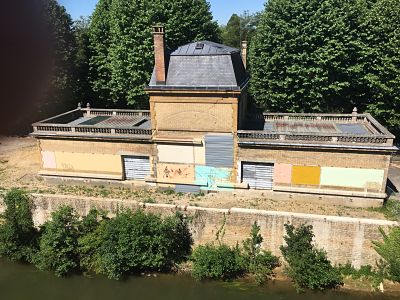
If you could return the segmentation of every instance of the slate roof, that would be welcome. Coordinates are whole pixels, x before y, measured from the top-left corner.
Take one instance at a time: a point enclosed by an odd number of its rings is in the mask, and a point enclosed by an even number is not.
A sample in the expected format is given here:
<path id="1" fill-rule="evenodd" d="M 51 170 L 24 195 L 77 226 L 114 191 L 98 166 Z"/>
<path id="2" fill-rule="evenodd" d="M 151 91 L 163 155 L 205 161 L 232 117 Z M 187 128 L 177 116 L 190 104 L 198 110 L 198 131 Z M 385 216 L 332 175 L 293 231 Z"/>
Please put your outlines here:
<path id="1" fill-rule="evenodd" d="M 155 75 L 154 70 L 148 89 L 206 89 L 229 90 L 239 90 L 247 84 L 249 77 L 246 71 L 241 57 L 240 50 L 238 49 L 208 41 L 201 41 L 184 45 L 167 55 L 167 72 L 165 85 L 156 84 Z"/>

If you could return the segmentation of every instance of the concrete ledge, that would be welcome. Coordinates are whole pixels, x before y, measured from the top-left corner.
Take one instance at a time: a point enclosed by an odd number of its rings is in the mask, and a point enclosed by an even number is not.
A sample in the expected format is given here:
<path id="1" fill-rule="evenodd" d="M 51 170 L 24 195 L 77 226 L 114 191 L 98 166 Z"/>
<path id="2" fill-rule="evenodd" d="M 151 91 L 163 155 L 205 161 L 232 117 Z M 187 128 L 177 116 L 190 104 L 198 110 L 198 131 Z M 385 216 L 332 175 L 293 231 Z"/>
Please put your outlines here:
<path id="1" fill-rule="evenodd" d="M 40 170 L 38 174 L 42 176 L 51 176 L 64 177 L 85 178 L 99 179 L 116 180 L 122 180 L 123 178 L 122 174 L 120 175 L 104 174 L 90 173 L 86 173 L 76 172 L 78 173 L 72 172 L 60 172 L 56 171 Z"/>

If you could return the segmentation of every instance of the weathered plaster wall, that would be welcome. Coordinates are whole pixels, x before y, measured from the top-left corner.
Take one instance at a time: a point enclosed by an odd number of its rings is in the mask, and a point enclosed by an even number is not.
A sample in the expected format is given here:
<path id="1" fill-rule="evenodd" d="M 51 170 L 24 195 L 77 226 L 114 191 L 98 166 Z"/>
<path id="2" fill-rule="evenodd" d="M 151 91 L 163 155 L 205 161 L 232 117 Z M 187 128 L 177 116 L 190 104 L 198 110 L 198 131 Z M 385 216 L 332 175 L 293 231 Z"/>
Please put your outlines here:
<path id="1" fill-rule="evenodd" d="M 261 227 L 261 232 L 264 238 L 263 248 L 271 250 L 275 255 L 280 255 L 279 246 L 283 243 L 284 225 L 289 222 L 297 226 L 304 223 L 313 225 L 317 245 L 325 249 L 330 259 L 335 263 L 345 263 L 349 261 L 356 267 L 365 264 L 374 264 L 378 257 L 373 248 L 371 241 L 381 239 L 378 228 L 382 227 L 386 230 L 391 226 L 398 224 L 390 221 L 318 215 L 233 208 L 229 209 L 218 209 L 194 207 L 178 207 L 174 205 L 160 204 L 141 204 L 133 201 L 110 199 L 85 198 L 70 196 L 44 195 L 32 195 L 34 206 L 34 220 L 36 225 L 41 224 L 47 220 L 52 212 L 62 205 L 69 205 L 75 208 L 80 215 L 88 213 L 90 209 L 95 207 L 109 211 L 112 216 L 121 208 L 135 209 L 140 207 L 150 212 L 165 215 L 180 211 L 191 218 L 191 230 L 196 245 L 216 241 L 216 232 L 224 225 L 225 232 L 222 241 L 233 246 L 249 236 L 251 225 L 256 221 Z M 0 212 L 4 209 L 0 200 Z"/>

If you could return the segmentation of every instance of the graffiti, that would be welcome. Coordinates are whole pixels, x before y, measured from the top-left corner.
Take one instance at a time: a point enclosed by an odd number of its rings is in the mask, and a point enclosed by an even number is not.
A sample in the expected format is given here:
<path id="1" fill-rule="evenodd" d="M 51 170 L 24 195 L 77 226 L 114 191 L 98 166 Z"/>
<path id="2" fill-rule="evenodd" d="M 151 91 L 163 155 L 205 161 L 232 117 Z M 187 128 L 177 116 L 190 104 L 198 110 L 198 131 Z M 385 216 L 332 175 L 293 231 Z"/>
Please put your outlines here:
<path id="1" fill-rule="evenodd" d="M 170 181 L 175 180 L 194 181 L 194 169 L 193 165 L 187 165 L 169 164 L 165 164 L 159 163 L 157 166 L 157 177 L 166 180 Z"/>

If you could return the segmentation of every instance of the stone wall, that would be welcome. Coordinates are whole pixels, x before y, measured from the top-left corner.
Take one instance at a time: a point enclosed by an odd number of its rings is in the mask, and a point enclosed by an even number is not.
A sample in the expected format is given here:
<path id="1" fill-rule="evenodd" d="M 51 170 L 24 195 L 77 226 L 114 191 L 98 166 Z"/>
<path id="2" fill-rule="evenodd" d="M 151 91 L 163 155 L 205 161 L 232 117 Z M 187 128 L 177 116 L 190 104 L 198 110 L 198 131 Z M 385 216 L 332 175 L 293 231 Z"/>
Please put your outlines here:
<path id="1" fill-rule="evenodd" d="M 380 239 L 379 226 L 387 230 L 398 223 L 390 221 L 367 219 L 306 214 L 233 208 L 229 209 L 219 209 L 195 207 L 186 207 L 164 204 L 147 204 L 124 200 L 91 198 L 67 196 L 33 194 L 32 198 L 34 203 L 34 220 L 36 225 L 40 225 L 48 219 L 53 211 L 62 205 L 70 205 L 81 215 L 87 214 L 92 207 L 107 210 L 112 217 L 120 208 L 128 208 L 133 209 L 142 208 L 146 211 L 164 215 L 168 215 L 180 211 L 191 219 L 191 230 L 195 244 L 201 244 L 216 241 L 216 232 L 223 227 L 225 233 L 221 241 L 230 245 L 235 245 L 248 237 L 253 223 L 257 222 L 261 228 L 261 232 L 264 238 L 263 247 L 270 250 L 275 254 L 281 256 L 279 246 L 283 243 L 284 229 L 284 224 L 291 223 L 297 226 L 304 223 L 313 225 L 316 244 L 327 251 L 329 258 L 335 263 L 345 263 L 349 261 L 356 267 L 365 264 L 374 264 L 378 256 L 374 250 L 371 241 Z M 0 212 L 5 208 L 0 204 Z"/>

